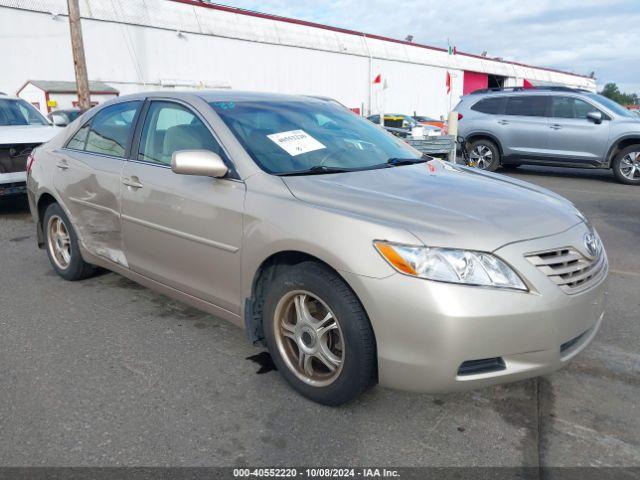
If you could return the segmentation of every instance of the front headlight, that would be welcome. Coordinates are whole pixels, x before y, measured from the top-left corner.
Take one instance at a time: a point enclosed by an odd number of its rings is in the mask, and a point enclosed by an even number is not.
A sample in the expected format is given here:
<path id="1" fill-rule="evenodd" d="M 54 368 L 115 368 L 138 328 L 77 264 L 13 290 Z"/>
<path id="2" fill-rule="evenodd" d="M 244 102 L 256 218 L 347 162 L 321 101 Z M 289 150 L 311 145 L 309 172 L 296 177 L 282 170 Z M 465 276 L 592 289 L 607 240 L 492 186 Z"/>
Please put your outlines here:
<path id="1" fill-rule="evenodd" d="M 374 244 L 379 253 L 398 271 L 411 276 L 438 281 L 471 285 L 515 289 L 527 291 L 527 287 L 518 275 L 507 264 L 497 257 L 489 253 L 465 250 L 406 245 L 375 240 Z"/>

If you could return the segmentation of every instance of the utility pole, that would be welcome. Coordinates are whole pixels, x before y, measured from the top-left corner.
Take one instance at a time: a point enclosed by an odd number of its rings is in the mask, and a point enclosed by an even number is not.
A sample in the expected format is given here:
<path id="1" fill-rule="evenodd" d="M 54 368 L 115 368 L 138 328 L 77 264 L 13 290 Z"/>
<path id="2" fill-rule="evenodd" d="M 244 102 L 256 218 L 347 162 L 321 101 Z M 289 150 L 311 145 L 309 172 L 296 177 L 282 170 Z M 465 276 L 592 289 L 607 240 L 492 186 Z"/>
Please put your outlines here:
<path id="1" fill-rule="evenodd" d="M 81 111 L 87 110 L 91 107 L 90 98 L 90 93 L 83 41 L 80 15 L 79 0 L 67 0 L 68 5 L 69 21 L 72 49 L 76 80 L 78 97 L 78 105 Z"/>

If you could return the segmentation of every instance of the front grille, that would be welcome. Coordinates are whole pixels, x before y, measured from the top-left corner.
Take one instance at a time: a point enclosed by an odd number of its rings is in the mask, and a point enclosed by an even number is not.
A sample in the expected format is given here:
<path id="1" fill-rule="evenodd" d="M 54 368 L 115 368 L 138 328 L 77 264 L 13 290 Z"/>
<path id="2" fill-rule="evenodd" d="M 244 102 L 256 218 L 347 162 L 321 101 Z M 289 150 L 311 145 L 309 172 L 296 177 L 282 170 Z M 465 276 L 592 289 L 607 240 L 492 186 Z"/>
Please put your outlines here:
<path id="1" fill-rule="evenodd" d="M 458 375 L 470 375 L 500 371 L 506 369 L 504 361 L 501 357 L 496 357 L 494 358 L 490 358 L 466 361 L 462 363 L 458 370 Z"/>
<path id="2" fill-rule="evenodd" d="M 563 248 L 527 254 L 526 258 L 566 293 L 571 294 L 577 293 L 586 289 L 597 282 L 606 272 L 607 262 L 603 248 L 595 259 L 589 259 L 572 247 Z"/>
<path id="3" fill-rule="evenodd" d="M 6 183 L 4 184 L 0 183 L 0 196 L 4 196 L 15 195 L 26 193 L 26 182 L 14 182 L 12 183 Z"/>

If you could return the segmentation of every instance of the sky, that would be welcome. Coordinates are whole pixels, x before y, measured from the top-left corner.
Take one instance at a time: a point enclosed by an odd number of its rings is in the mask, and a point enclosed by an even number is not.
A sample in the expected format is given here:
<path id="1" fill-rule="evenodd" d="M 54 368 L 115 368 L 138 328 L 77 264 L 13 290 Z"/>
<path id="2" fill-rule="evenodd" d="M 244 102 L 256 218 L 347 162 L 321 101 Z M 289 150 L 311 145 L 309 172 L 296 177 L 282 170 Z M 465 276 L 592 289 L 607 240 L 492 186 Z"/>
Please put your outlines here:
<path id="1" fill-rule="evenodd" d="M 411 34 L 414 42 L 446 48 L 447 39 L 461 51 L 478 54 L 487 51 L 488 56 L 588 75 L 594 71 L 599 91 L 605 83 L 616 82 L 622 92 L 640 94 L 640 0 L 338 0 L 330 1 L 306 0 L 218 0 L 219 3 L 242 8 L 402 39 Z"/>

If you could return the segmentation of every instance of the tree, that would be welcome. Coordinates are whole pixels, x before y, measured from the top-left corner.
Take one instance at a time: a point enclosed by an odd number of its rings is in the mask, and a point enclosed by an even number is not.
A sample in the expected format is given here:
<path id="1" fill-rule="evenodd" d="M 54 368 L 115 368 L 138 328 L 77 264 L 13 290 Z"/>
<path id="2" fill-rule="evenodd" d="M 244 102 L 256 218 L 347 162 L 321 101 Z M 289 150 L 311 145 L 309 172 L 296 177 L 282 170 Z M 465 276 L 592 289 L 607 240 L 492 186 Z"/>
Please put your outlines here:
<path id="1" fill-rule="evenodd" d="M 605 85 L 600 93 L 604 96 L 622 105 L 637 105 L 639 102 L 639 96 L 635 93 L 630 94 L 621 92 L 615 83 L 607 83 Z"/>

